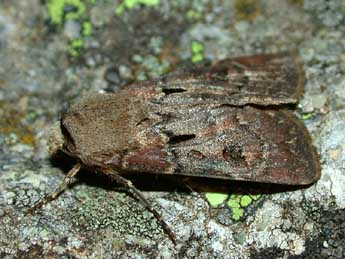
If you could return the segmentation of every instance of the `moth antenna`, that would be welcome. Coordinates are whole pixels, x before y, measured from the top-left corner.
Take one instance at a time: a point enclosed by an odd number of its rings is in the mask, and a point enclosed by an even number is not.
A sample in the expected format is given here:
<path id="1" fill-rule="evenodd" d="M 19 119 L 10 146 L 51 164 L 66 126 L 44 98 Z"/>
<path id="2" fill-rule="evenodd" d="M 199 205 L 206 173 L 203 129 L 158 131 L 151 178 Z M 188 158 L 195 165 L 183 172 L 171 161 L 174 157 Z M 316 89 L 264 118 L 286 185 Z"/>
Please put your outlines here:
<path id="1" fill-rule="evenodd" d="M 79 163 L 75 164 L 72 169 L 68 172 L 63 181 L 55 191 L 45 197 L 28 210 L 27 213 L 32 214 L 38 209 L 42 207 L 44 205 L 55 199 L 63 192 L 67 189 L 73 178 L 79 171 L 81 167 L 81 164 Z"/>
<path id="2" fill-rule="evenodd" d="M 139 200 L 145 207 L 147 209 L 154 214 L 155 217 L 162 227 L 173 243 L 176 245 L 176 237 L 174 233 L 168 225 L 164 220 L 161 215 L 151 204 L 139 190 L 135 187 L 131 181 L 125 178 L 124 178 L 116 173 L 111 173 L 107 172 L 107 175 L 117 182 L 119 184 L 124 187 L 125 187 L 126 190 L 131 192 L 133 196 Z"/>

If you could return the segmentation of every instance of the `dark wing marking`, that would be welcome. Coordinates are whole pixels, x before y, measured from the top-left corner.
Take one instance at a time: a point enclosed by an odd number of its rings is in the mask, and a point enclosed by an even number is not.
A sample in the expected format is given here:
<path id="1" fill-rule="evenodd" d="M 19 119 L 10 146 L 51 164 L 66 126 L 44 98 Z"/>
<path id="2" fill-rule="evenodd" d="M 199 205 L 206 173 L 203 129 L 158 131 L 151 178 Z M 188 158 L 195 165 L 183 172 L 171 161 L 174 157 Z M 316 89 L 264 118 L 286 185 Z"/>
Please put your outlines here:
<path id="1" fill-rule="evenodd" d="M 242 108 L 238 107 L 221 106 L 205 109 L 199 106 L 186 110 L 170 110 L 169 118 L 152 126 L 152 131 L 167 137 L 166 144 L 162 146 L 152 146 L 150 150 L 137 150 L 128 154 L 123 160 L 127 171 L 145 170 L 145 161 L 153 161 L 162 165 L 171 165 L 166 167 L 153 166 L 148 171 L 161 174 L 174 174 L 215 178 L 287 184 L 310 184 L 320 177 L 320 170 L 317 155 L 311 143 L 306 129 L 289 111 L 277 110 L 264 110 L 247 106 Z"/>

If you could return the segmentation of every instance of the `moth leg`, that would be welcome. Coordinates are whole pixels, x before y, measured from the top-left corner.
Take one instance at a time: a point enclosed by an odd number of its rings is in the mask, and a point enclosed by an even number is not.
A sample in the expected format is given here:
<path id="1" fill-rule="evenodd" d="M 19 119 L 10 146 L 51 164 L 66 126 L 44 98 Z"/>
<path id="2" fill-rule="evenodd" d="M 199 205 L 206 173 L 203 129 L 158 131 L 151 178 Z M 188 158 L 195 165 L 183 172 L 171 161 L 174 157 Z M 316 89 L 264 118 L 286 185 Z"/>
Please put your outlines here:
<path id="1" fill-rule="evenodd" d="M 190 181 L 190 177 L 184 177 L 182 180 L 183 183 L 191 193 L 196 192 L 197 192 L 188 182 Z"/>
<path id="2" fill-rule="evenodd" d="M 31 214 L 36 210 L 46 204 L 58 197 L 59 195 L 67 189 L 69 185 L 72 181 L 73 177 L 78 173 L 81 167 L 81 164 L 78 163 L 68 172 L 63 181 L 56 190 L 47 196 L 37 203 L 26 212 L 30 214 Z"/>
<path id="3" fill-rule="evenodd" d="M 160 223 L 164 230 L 175 245 L 176 245 L 176 237 L 175 235 L 168 225 L 164 220 L 161 215 L 150 203 L 141 192 L 137 189 L 136 188 L 131 181 L 126 179 L 119 175 L 117 173 L 113 174 L 108 173 L 107 175 L 117 182 L 119 185 L 124 186 L 127 190 L 131 192 L 133 196 L 139 200 L 145 207 L 147 209 L 154 214 L 155 217 L 159 223 Z"/>

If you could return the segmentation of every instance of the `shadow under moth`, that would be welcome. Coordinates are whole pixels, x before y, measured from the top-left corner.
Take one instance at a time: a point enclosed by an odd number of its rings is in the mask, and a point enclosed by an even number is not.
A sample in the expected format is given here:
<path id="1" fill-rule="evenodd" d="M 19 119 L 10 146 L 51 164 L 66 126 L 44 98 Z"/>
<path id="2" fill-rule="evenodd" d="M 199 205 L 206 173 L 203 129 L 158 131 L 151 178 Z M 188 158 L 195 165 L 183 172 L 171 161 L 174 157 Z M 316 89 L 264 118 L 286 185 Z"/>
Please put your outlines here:
<path id="1" fill-rule="evenodd" d="M 31 212 L 56 197 L 66 189 L 71 180 L 82 167 L 102 173 L 124 186 L 153 213 L 171 239 L 175 243 L 175 235 L 159 214 L 125 176 L 131 172 L 190 176 L 293 185 L 305 185 L 313 183 L 320 177 L 319 159 L 305 127 L 285 106 L 297 102 L 303 90 L 303 72 L 297 58 L 291 54 L 270 54 L 231 58 L 207 67 L 199 67 L 187 72 L 182 72 L 143 82 L 133 83 L 114 93 L 88 95 L 72 106 L 62 117 L 58 127 L 50 139 L 50 147 L 53 153 L 60 150 L 75 158 L 78 162 L 67 175 L 58 189 L 31 208 Z"/>

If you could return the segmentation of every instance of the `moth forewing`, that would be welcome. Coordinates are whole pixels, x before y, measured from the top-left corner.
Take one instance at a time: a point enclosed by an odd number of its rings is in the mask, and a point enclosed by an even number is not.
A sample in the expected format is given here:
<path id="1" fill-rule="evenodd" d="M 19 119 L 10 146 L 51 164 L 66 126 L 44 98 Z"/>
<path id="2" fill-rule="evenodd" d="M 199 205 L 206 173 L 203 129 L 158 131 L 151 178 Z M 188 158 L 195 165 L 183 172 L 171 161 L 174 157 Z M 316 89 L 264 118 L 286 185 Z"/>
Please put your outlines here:
<path id="1" fill-rule="evenodd" d="M 171 105 L 178 104 L 182 105 L 209 104 L 226 104 L 239 106 L 243 105 L 252 104 L 265 106 L 296 103 L 303 92 L 304 79 L 304 75 L 301 62 L 296 55 L 289 53 L 282 53 L 280 54 L 260 55 L 231 58 L 220 61 L 208 67 L 199 67 L 187 72 L 173 74 L 151 81 L 133 84 L 127 87 L 132 89 L 133 93 L 138 87 L 157 89 L 158 86 L 166 96 L 161 100 L 161 104 Z M 175 96 L 184 95 L 184 98 L 177 98 Z"/>

